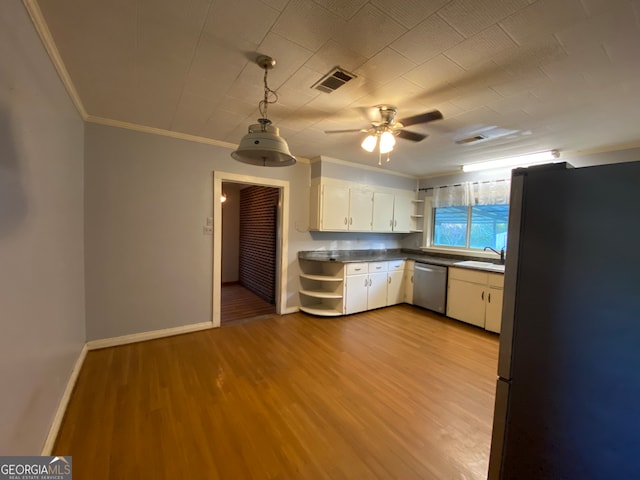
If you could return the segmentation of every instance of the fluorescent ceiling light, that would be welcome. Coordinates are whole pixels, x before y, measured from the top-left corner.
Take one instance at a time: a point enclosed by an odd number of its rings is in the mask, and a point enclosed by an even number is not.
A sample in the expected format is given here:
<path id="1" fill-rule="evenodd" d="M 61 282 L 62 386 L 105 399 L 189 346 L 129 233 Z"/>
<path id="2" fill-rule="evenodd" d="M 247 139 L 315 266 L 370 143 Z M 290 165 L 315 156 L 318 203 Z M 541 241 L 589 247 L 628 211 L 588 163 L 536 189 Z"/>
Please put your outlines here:
<path id="1" fill-rule="evenodd" d="M 556 150 L 552 150 L 525 155 L 483 162 L 468 164 L 462 166 L 463 172 L 469 172 L 492 169 L 521 167 L 544 163 L 556 160 L 559 156 L 559 152 Z"/>

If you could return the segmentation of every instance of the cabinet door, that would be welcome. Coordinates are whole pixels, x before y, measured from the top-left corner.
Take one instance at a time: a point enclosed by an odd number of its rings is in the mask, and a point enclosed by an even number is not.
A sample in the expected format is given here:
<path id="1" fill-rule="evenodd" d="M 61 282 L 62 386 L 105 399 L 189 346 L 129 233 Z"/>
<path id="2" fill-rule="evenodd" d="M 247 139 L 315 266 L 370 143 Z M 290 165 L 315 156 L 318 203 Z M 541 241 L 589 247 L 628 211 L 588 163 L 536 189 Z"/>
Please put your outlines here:
<path id="1" fill-rule="evenodd" d="M 403 281 L 404 277 L 404 270 L 398 270 L 396 271 L 391 271 L 388 273 L 387 284 L 387 305 L 393 305 L 401 303 L 404 301 L 404 293 L 405 293 Z"/>
<path id="2" fill-rule="evenodd" d="M 486 305 L 485 329 L 500 334 L 502 308 L 503 294 L 503 290 L 498 288 L 490 287 L 488 290 Z"/>
<path id="3" fill-rule="evenodd" d="M 449 278 L 447 305 L 447 316 L 484 328 L 485 324 L 485 295 L 486 286 L 479 284 L 472 283 Z"/>
<path id="4" fill-rule="evenodd" d="M 369 287 L 367 309 L 373 309 L 383 307 L 387 305 L 387 271 L 369 274 Z"/>
<path id="5" fill-rule="evenodd" d="M 365 190 L 356 188 L 351 188 L 349 194 L 349 216 L 348 229 L 354 231 L 372 231 L 373 196 L 373 192 L 369 190 Z"/>
<path id="6" fill-rule="evenodd" d="M 391 232 L 393 229 L 394 205 L 394 194 L 375 192 L 373 196 L 373 232 Z"/>
<path id="7" fill-rule="evenodd" d="M 409 261 L 405 267 L 404 276 L 404 301 L 409 304 L 413 304 L 414 272 L 413 268 L 412 261 Z M 408 263 L 411 262 L 411 265 Z"/>
<path id="8" fill-rule="evenodd" d="M 412 224 L 412 219 L 411 215 L 413 214 L 414 206 L 412 200 L 415 198 L 412 192 L 407 194 L 396 194 L 394 199 L 393 226 L 393 231 L 398 232 L 410 232 Z"/>
<path id="9" fill-rule="evenodd" d="M 367 310 L 367 297 L 369 281 L 369 277 L 366 273 L 362 275 L 352 275 L 346 276 L 345 299 L 344 298 L 345 308 L 345 314 L 350 314 L 360 312 Z"/>
<path id="10" fill-rule="evenodd" d="M 344 231 L 348 230 L 349 205 L 349 188 L 330 185 L 322 185 L 322 192 L 321 230 L 338 231 Z"/>

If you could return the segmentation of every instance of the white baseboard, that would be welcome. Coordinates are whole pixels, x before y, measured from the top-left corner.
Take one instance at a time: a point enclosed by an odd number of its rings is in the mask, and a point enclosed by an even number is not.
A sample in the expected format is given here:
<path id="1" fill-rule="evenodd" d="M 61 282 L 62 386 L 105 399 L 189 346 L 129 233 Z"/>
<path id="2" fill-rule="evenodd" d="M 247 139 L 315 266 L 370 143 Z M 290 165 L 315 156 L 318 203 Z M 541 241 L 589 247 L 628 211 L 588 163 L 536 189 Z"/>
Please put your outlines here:
<path id="1" fill-rule="evenodd" d="M 300 310 L 299 306 L 291 306 L 293 307 L 289 307 L 285 308 L 282 314 L 287 314 L 299 312 Z"/>
<path id="2" fill-rule="evenodd" d="M 212 322 L 204 322 L 202 323 L 194 324 L 164 329 L 133 334 L 122 336 L 90 341 L 86 344 L 88 350 L 93 350 L 139 342 L 149 340 L 198 331 L 214 328 Z"/>
<path id="3" fill-rule="evenodd" d="M 68 405 L 69 401 L 88 350 L 87 344 L 85 344 L 82 349 L 77 359 L 67 383 L 67 385 L 60 401 L 58 407 L 41 453 L 44 456 L 50 456 Z"/>

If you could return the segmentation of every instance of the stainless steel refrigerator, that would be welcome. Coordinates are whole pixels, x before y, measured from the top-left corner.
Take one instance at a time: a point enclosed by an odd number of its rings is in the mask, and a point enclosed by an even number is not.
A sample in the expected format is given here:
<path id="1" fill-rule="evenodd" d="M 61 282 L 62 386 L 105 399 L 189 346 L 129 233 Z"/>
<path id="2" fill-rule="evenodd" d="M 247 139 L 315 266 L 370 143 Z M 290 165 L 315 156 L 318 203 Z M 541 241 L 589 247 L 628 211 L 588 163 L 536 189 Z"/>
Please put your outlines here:
<path id="1" fill-rule="evenodd" d="M 513 170 L 512 178 L 502 324 L 489 479 L 518 480 L 609 480 L 640 479 L 640 161 L 583 168 L 571 168 L 567 163 Z"/>

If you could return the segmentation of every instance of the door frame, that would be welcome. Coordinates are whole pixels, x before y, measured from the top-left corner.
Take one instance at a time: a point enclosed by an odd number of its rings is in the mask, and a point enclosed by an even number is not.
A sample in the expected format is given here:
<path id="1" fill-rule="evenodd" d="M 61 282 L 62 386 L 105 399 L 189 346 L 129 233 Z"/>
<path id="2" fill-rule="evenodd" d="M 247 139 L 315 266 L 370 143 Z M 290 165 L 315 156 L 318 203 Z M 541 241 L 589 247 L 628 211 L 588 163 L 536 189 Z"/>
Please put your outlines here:
<path id="1" fill-rule="evenodd" d="M 221 266 L 222 252 L 222 204 L 220 200 L 222 193 L 222 182 L 228 182 L 270 187 L 279 189 L 276 250 L 276 280 L 275 284 L 276 314 L 282 314 L 286 311 L 287 288 L 287 277 L 288 255 L 287 246 L 289 218 L 289 181 L 244 175 L 226 172 L 213 171 L 213 252 L 212 259 L 213 263 L 212 288 L 212 323 L 214 328 L 219 327 L 221 322 L 221 280 L 222 270 Z"/>

